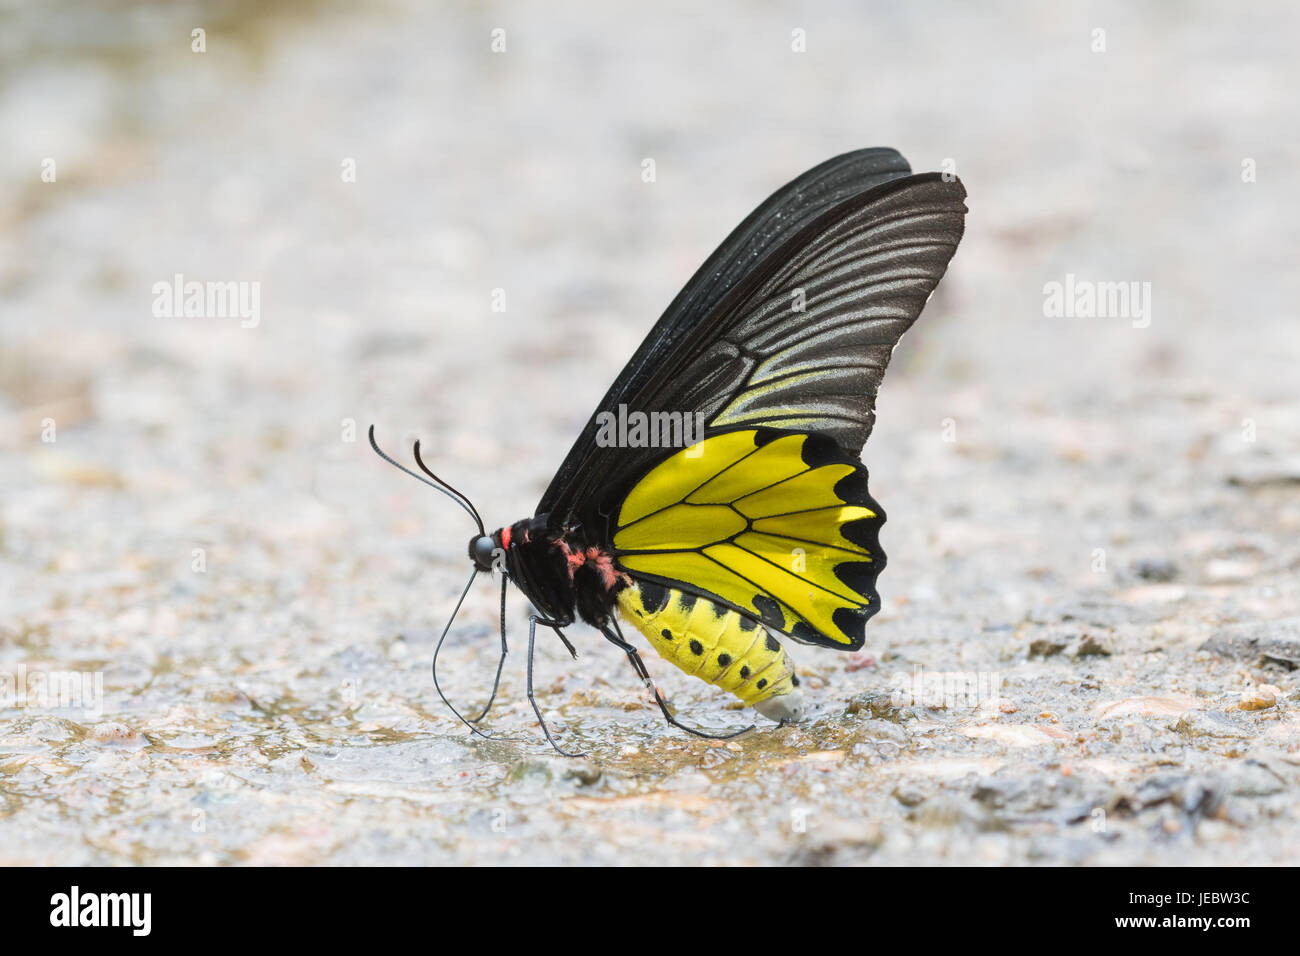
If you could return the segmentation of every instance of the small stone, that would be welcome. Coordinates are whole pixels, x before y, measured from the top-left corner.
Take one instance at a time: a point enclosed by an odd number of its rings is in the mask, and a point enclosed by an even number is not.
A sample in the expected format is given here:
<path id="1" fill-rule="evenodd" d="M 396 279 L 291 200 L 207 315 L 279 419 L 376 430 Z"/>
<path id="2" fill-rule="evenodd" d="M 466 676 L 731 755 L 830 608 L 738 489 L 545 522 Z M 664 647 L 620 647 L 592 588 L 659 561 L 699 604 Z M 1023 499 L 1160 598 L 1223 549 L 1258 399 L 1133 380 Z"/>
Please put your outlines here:
<path id="1" fill-rule="evenodd" d="M 845 667 L 846 672 L 854 672 L 866 669 L 876 668 L 877 663 L 874 657 L 868 654 L 861 652 L 855 652 L 850 654 Z"/>
<path id="2" fill-rule="evenodd" d="M 960 732 L 964 735 L 972 738 L 992 740 L 1011 747 L 1031 747 L 1058 743 L 1069 736 L 1058 730 L 1036 727 L 1020 724 L 988 724 L 962 728 Z"/>
<path id="3" fill-rule="evenodd" d="M 580 786 L 590 786 L 598 782 L 602 775 L 602 771 L 594 765 L 584 761 L 565 769 L 564 778 L 573 780 Z"/>
<path id="4" fill-rule="evenodd" d="M 1045 658 L 1061 653 L 1068 646 L 1068 642 L 1057 638 L 1040 638 L 1031 642 L 1028 649 L 1029 658 L 1040 657 Z"/>
<path id="5" fill-rule="evenodd" d="M 1215 816 L 1222 804 L 1225 789 L 1222 781 L 1217 778 L 1200 775 L 1174 773 L 1155 776 L 1139 786 L 1132 796 L 1137 805 L 1143 808 L 1168 803 L 1177 807 L 1184 813 L 1199 818 Z"/>
<path id="6" fill-rule="evenodd" d="M 1191 711 L 1181 716 L 1175 726 L 1176 730 L 1191 737 L 1203 737 L 1229 739 L 1249 739 L 1257 735 L 1253 728 L 1239 724 L 1223 714 L 1215 712 Z"/>
<path id="7" fill-rule="evenodd" d="M 32 721 L 28 727 L 28 733 L 34 738 L 49 743 L 60 743 L 76 739 L 83 732 L 82 728 L 72 721 L 54 717 L 42 717 Z M 12 735 L 5 736 L 12 739 Z"/>
<path id="8" fill-rule="evenodd" d="M 1100 635 L 1092 633 L 1085 633 L 1072 642 L 1067 649 L 1067 655 L 1072 658 L 1076 658 L 1092 656 L 1111 656 L 1110 640 Z"/>
<path id="9" fill-rule="evenodd" d="M 1132 566 L 1133 573 L 1140 579 L 1153 582 L 1166 583 L 1173 581 L 1177 577 L 1178 569 L 1174 562 L 1167 559 L 1157 558 L 1155 559 L 1145 559 L 1134 562 Z"/>
<path id="10" fill-rule="evenodd" d="M 957 828 L 987 832 L 1005 830 L 1007 825 L 985 806 L 968 797 L 951 794 L 941 794 L 927 800 L 912 810 L 910 816 L 913 822 L 925 827 L 947 830 Z"/>
<path id="11" fill-rule="evenodd" d="M 873 718 L 887 720 L 895 720 L 899 719 L 901 705 L 893 700 L 893 695 L 888 692 L 873 691 L 857 695 L 849 700 L 845 712 L 850 715 L 865 714 Z"/>
<path id="12" fill-rule="evenodd" d="M 995 697 L 982 700 L 977 707 L 977 715 L 982 716 L 994 716 L 1000 714 L 1010 714 L 1018 712 L 1019 708 L 1011 699 L 1003 697 Z"/>
<path id="13" fill-rule="evenodd" d="M 1257 660 L 1265 664 L 1279 665 L 1292 670 L 1300 666 L 1300 616 L 1274 620 L 1247 622 L 1228 626 L 1201 645 L 1199 649 L 1221 656 L 1240 659 Z"/>
<path id="14" fill-rule="evenodd" d="M 1169 695 L 1157 695 L 1129 698 L 1101 706 L 1097 719 L 1098 723 L 1113 718 L 1133 715 L 1144 716 L 1179 716 L 1201 704 L 1196 698 L 1183 694 L 1171 694 Z"/>
<path id="15" fill-rule="evenodd" d="M 1122 593 L 1123 600 L 1130 605 L 1168 604 L 1183 600 L 1187 594 L 1187 588 L 1179 585 L 1167 583 L 1153 583 L 1128 589 Z"/>
<path id="16" fill-rule="evenodd" d="M 94 725 L 91 729 L 91 738 L 100 743 L 133 747 L 143 746 L 146 742 L 138 732 L 122 723 L 109 721 Z"/>
<path id="17" fill-rule="evenodd" d="M 1207 562 L 1205 569 L 1205 576 L 1208 582 L 1214 584 L 1220 584 L 1243 583 L 1248 581 L 1258 573 L 1260 565 L 1256 562 L 1249 562 L 1237 560 L 1217 559 Z"/>
<path id="18" fill-rule="evenodd" d="M 1276 703 L 1275 694 L 1265 691 L 1261 686 L 1242 691 L 1238 705 L 1240 709 L 1250 711 L 1261 710 L 1273 707 Z"/>
<path id="19" fill-rule="evenodd" d="M 1268 487 L 1282 487 L 1300 484 L 1300 455 L 1273 457 L 1244 457 L 1235 464 L 1227 479 L 1229 484 L 1245 488 L 1256 489 Z"/>
<path id="20" fill-rule="evenodd" d="M 1300 763 L 1300 718 L 1290 717 L 1289 719 L 1272 722 L 1264 736 L 1270 741 L 1279 745 L 1284 748 L 1284 759 L 1289 756 L 1295 759 L 1291 762 Z"/>
<path id="21" fill-rule="evenodd" d="M 914 807 L 923 803 L 927 796 L 926 791 L 914 782 L 907 781 L 897 784 L 891 795 L 902 804 L 908 807 Z"/>
<path id="22" fill-rule="evenodd" d="M 878 719 L 870 719 L 862 722 L 855 731 L 855 735 L 866 741 L 893 745 L 897 749 L 901 749 L 910 743 L 910 735 L 904 727 L 890 721 Z"/>

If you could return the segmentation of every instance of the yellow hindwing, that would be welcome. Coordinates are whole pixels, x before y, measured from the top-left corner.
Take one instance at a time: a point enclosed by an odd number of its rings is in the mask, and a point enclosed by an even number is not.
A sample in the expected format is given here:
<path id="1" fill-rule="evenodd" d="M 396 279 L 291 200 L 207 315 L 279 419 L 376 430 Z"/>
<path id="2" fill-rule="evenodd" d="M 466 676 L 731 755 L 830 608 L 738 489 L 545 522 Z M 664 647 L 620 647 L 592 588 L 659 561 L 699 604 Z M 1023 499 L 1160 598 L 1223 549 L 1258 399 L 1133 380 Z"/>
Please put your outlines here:
<path id="1" fill-rule="evenodd" d="M 649 575 L 717 599 L 777 630 L 805 642 L 854 649 L 862 646 L 864 621 L 879 608 L 874 583 L 884 560 L 876 539 L 883 515 L 866 490 L 866 469 L 825 436 L 757 429 L 722 432 L 666 458 L 641 479 L 621 504 L 613 540 L 615 559 L 634 575 Z"/>

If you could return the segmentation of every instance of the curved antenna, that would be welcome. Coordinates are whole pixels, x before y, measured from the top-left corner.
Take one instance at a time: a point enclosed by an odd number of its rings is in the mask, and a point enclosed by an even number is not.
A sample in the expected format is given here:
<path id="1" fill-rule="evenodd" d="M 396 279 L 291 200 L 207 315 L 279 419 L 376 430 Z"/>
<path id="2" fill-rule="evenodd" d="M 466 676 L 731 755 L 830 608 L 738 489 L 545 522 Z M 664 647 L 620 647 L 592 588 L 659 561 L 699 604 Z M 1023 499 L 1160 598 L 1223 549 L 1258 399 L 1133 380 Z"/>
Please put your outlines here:
<path id="1" fill-rule="evenodd" d="M 400 470 L 446 495 L 463 508 L 476 522 L 480 535 L 486 534 L 483 522 L 477 513 L 462 495 L 449 487 L 442 487 L 446 483 L 436 484 L 400 464 L 380 449 L 374 436 L 374 428 L 373 423 L 369 429 L 369 442 L 376 454 L 389 463 Z"/>
<path id="2" fill-rule="evenodd" d="M 424 463 L 420 454 L 420 441 L 417 439 L 414 445 L 414 456 L 418 465 L 426 474 L 440 485 L 457 496 L 469 510 L 478 523 L 481 533 L 485 527 L 477 510 L 467 496 L 433 473 Z"/>
<path id="3" fill-rule="evenodd" d="M 503 573 L 502 578 L 500 609 L 500 624 L 501 650 L 492 691 L 488 701 L 483 710 L 477 717 L 469 719 L 476 724 L 482 721 L 490 710 L 498 693 L 503 667 L 508 651 L 506 632 L 506 606 L 507 586 L 510 579 L 508 575 Z"/>
<path id="4" fill-rule="evenodd" d="M 479 572 L 476 567 L 472 572 L 470 577 L 438 641 L 432 660 L 432 676 L 436 691 L 444 704 L 456 717 L 476 734 L 486 739 L 492 739 L 510 741 L 517 741 L 521 738 L 500 737 L 484 732 L 464 717 L 450 702 L 443 692 L 438 681 L 437 666 L 438 657 L 446 637 L 463 602 Z"/>

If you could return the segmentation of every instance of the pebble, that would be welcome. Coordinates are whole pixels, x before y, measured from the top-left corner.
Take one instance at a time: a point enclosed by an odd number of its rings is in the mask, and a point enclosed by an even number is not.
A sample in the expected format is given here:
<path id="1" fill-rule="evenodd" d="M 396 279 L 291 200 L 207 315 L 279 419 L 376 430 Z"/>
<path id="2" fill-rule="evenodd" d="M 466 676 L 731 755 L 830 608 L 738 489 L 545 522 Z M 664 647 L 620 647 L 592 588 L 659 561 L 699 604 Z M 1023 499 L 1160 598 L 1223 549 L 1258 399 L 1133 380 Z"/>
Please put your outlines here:
<path id="1" fill-rule="evenodd" d="M 845 666 L 846 672 L 854 672 L 866 669 L 871 669 L 877 667 L 877 660 L 872 656 L 862 652 L 855 652 L 850 654 Z"/>
<path id="2" fill-rule="evenodd" d="M 143 746 L 147 741 L 135 730 L 120 722 L 107 721 L 96 724 L 90 728 L 90 738 L 99 743 L 132 747 Z"/>
<path id="3" fill-rule="evenodd" d="M 977 707 L 977 715 L 982 716 L 995 716 L 1001 714 L 1010 714 L 1017 713 L 1019 709 L 1014 701 L 1005 697 L 996 697 L 982 700 Z"/>
<path id="4" fill-rule="evenodd" d="M 962 728 L 960 733 L 972 738 L 992 740 L 1013 747 L 1030 747 L 1058 743 L 1069 735 L 1059 731 L 1019 724 L 988 724 Z"/>
<path id="5" fill-rule="evenodd" d="M 913 781 L 904 781 L 895 786 L 892 796 L 906 807 L 915 807 L 924 802 L 928 794 L 926 790 Z"/>
<path id="6" fill-rule="evenodd" d="M 944 829 L 955 828 L 982 831 L 997 831 L 1006 829 L 1006 824 L 985 806 L 967 796 L 944 793 L 930 798 L 912 809 L 910 816 L 913 822 L 924 827 Z"/>
<path id="7" fill-rule="evenodd" d="M 1202 737 L 1232 739 L 1253 739 L 1256 735 L 1255 729 L 1237 723 L 1222 713 L 1205 711 L 1192 711 L 1183 715 L 1175 725 L 1175 729 L 1191 737 Z"/>
<path id="8" fill-rule="evenodd" d="M 1154 582 L 1165 583 L 1171 582 L 1177 577 L 1178 571 L 1176 564 L 1169 559 L 1158 558 L 1140 560 L 1133 563 L 1132 570 L 1135 575 L 1143 580 Z"/>
<path id="9" fill-rule="evenodd" d="M 1274 693 L 1267 691 L 1261 687 L 1256 687 L 1241 692 L 1238 707 L 1243 710 L 1251 711 L 1267 709 L 1276 706 L 1276 697 Z"/>
<path id="10" fill-rule="evenodd" d="M 1097 718 L 1098 723 L 1113 718 L 1133 715 L 1144 716 L 1179 716 L 1189 710 L 1199 707 L 1201 702 L 1196 698 L 1183 694 L 1159 695 L 1128 698 L 1100 706 Z"/>
<path id="11" fill-rule="evenodd" d="M 901 747 L 907 744 L 910 739 L 910 734 L 904 727 L 887 720 L 877 719 L 870 719 L 862 722 L 857 729 L 857 733 L 861 736 L 876 741 L 884 741 L 896 744 Z"/>
<path id="12" fill-rule="evenodd" d="M 602 775 L 601 769 L 588 761 L 580 761 L 565 770 L 564 777 L 573 780 L 580 786 L 591 786 L 600 780 Z"/>
<path id="13" fill-rule="evenodd" d="M 1212 584 L 1243 583 L 1249 580 L 1257 574 L 1260 566 L 1257 562 L 1250 562 L 1237 560 L 1218 559 L 1207 562 L 1205 569 L 1205 579 Z"/>

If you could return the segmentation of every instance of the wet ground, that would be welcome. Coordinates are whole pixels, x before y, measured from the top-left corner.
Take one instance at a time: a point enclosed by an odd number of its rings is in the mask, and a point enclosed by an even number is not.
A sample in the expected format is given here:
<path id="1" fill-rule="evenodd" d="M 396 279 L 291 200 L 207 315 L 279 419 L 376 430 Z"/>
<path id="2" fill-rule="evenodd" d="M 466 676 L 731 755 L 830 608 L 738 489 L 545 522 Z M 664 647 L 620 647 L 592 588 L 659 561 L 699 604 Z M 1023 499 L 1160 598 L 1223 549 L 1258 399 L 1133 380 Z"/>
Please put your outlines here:
<path id="1" fill-rule="evenodd" d="M 0 863 L 489 863 L 1256 864 L 1300 861 L 1300 360 L 1294 37 L 1300 12 L 1285 5 L 1048 9 L 908 6 L 905 13 L 657 4 L 616 15 L 599 5 L 392 4 L 365 14 L 326 4 L 227 5 L 220 16 L 180 5 L 38 6 L 5 12 L 0 34 L 0 422 Z M 529 513 L 580 425 L 657 314 L 717 241 L 775 186 L 824 158 L 863 145 L 895 145 L 921 170 L 953 160 L 970 193 L 967 236 L 942 287 L 895 356 L 864 458 L 886 512 L 884 602 L 861 656 L 792 649 L 817 713 L 804 723 L 712 744 L 667 729 L 616 649 L 576 626 L 577 662 L 551 638 L 538 650 L 538 699 L 559 740 L 588 754 L 568 761 L 544 746 L 524 694 L 525 602 L 511 595 L 512 648 L 490 730 L 513 740 L 471 738 L 435 697 L 428 668 L 438 633 L 467 575 L 468 518 L 448 501 L 377 461 L 364 444 L 368 423 L 394 452 L 422 437 L 428 459 L 497 526 Z M 496 585 L 483 580 L 467 600 L 439 664 L 448 696 L 470 710 L 486 701 L 495 662 Z M 1145 316 L 1047 318 L 1044 286 L 1067 279 L 1151 283 Z M 259 316 L 160 317 L 153 285 L 185 279 L 261 283 Z M 752 717 L 649 654 L 649 664 L 682 719 L 713 728 L 743 727 Z"/>

